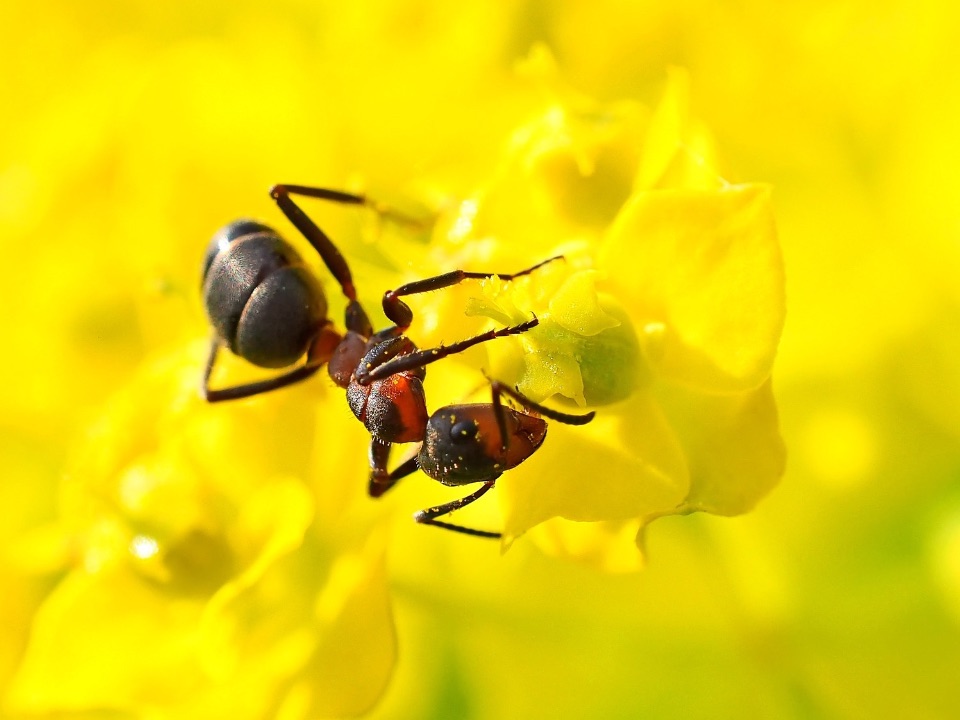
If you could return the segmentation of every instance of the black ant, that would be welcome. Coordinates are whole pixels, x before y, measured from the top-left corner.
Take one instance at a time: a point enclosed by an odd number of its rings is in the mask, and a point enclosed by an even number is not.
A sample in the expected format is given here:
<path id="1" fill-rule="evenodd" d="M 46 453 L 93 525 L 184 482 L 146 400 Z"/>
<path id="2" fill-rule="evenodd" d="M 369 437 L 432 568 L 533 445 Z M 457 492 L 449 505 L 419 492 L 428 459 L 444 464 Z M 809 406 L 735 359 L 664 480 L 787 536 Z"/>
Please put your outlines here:
<path id="1" fill-rule="evenodd" d="M 379 477 L 381 493 L 403 478 L 418 469 L 448 487 L 482 483 L 479 489 L 462 498 L 414 513 L 414 520 L 419 523 L 428 524 L 470 535 L 488 538 L 501 538 L 501 533 L 474 529 L 441 521 L 437 519 L 474 502 L 492 489 L 502 473 L 515 467 L 531 456 L 545 440 L 547 424 L 539 415 L 567 424 L 580 425 L 590 422 L 596 414 L 592 411 L 583 415 L 562 413 L 537 404 L 514 389 L 497 381 L 491 381 L 492 403 L 450 405 L 439 409 L 427 420 L 425 434 L 419 452 L 388 474 L 385 469 L 389 446 L 374 439 L 371 449 L 372 476 Z M 501 395 L 507 395 L 523 405 L 520 411 L 503 405 Z"/>
<path id="2" fill-rule="evenodd" d="M 497 277 L 507 280 L 529 274 L 555 257 L 513 274 L 454 271 L 408 284 L 383 295 L 382 307 L 392 326 L 376 334 L 357 297 L 349 266 L 334 244 L 291 198 L 291 194 L 372 208 L 382 215 L 410 222 L 407 218 L 360 195 L 333 190 L 295 185 L 277 185 L 270 191 L 281 210 L 318 253 L 348 299 L 345 315 L 346 334 L 337 333 L 327 315 L 327 301 L 319 283 L 294 249 L 271 228 L 253 220 L 238 220 L 218 231 L 204 256 L 203 294 L 206 310 L 215 332 L 202 380 L 202 394 L 210 402 L 240 399 L 275 390 L 310 377 L 325 363 L 335 384 L 346 389 L 349 406 L 371 434 L 369 494 L 376 498 L 418 467 L 445 485 L 485 482 L 481 489 L 462 499 L 417 513 L 415 520 L 470 534 L 497 538 L 500 534 L 473 530 L 434 520 L 483 496 L 501 473 L 530 456 L 541 444 L 547 427 L 536 415 L 503 408 L 499 395 L 508 394 L 533 412 L 573 425 L 588 422 L 594 415 L 576 416 L 550 411 L 495 381 L 492 404 L 449 406 L 428 417 L 423 386 L 426 365 L 495 338 L 524 333 L 539 324 L 537 318 L 433 349 L 419 350 L 405 334 L 414 316 L 401 297 L 453 286 L 465 280 Z M 222 345 L 253 364 L 265 368 L 288 367 L 305 355 L 305 363 L 274 378 L 213 390 L 209 381 Z M 420 452 L 390 473 L 385 469 L 392 443 L 422 442 Z M 453 421 L 459 435 L 455 438 L 439 426 L 458 413 L 469 420 Z M 489 443 L 493 426 L 499 431 L 500 442 Z M 456 462 L 442 459 L 456 451 Z"/>

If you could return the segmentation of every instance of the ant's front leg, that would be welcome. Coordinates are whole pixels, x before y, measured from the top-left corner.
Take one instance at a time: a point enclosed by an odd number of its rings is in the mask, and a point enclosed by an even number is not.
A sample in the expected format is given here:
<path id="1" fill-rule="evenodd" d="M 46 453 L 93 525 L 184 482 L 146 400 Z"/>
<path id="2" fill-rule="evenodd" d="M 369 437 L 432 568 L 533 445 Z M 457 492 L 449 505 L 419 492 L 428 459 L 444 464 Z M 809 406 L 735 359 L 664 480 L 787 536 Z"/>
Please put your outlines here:
<path id="1" fill-rule="evenodd" d="M 415 370 L 454 354 L 457 354 L 475 345 L 501 337 L 523 333 L 539 325 L 539 320 L 535 317 L 525 322 L 504 328 L 491 330 L 473 337 L 445 346 L 397 354 L 380 364 L 373 364 L 369 367 L 358 367 L 354 375 L 357 382 L 362 385 L 368 385 L 373 382 L 401 372 Z"/>
<path id="2" fill-rule="evenodd" d="M 584 414 L 577 414 L 567 413 L 551 409 L 533 401 L 515 389 L 506 384 L 496 380 L 491 380 L 492 402 L 500 431 L 506 448 L 505 422 L 503 418 L 504 413 L 501 395 L 506 395 L 512 398 L 525 408 L 533 411 L 538 414 L 561 423 L 571 425 L 584 425 L 590 422 L 596 415 L 596 411 L 591 411 Z"/>
<path id="3" fill-rule="evenodd" d="M 412 310 L 399 297 L 413 295 L 454 286 L 467 279 L 486 279 L 494 277 L 507 281 L 526 275 L 553 261 L 564 259 L 563 256 L 555 256 L 515 273 L 493 273 L 471 272 L 456 270 L 433 277 L 408 283 L 394 290 L 388 291 L 384 294 L 382 305 L 385 315 L 394 323 L 401 332 L 406 330 L 412 322 L 413 316 Z"/>
<path id="4" fill-rule="evenodd" d="M 502 533 L 473 529 L 435 519 L 462 508 L 476 501 L 494 487 L 498 474 L 491 479 L 484 482 L 479 489 L 465 497 L 437 506 L 419 511 L 413 515 L 416 523 L 432 525 L 456 532 L 473 536 L 495 539 L 502 538 Z"/>
<path id="5" fill-rule="evenodd" d="M 392 444 L 373 438 L 369 450 L 369 459 L 371 471 L 368 486 L 368 494 L 372 497 L 376 498 L 381 496 L 394 486 L 398 481 L 418 470 L 417 455 L 413 455 L 391 472 L 386 469 Z"/>
<path id="6" fill-rule="evenodd" d="M 411 456 L 391 472 L 386 471 L 391 445 L 374 438 L 371 442 L 369 453 L 371 472 L 368 488 L 369 495 L 374 498 L 382 496 L 400 480 L 418 470 L 417 455 Z M 478 490 L 463 498 L 437 506 L 419 511 L 413 515 L 416 523 L 432 525 L 453 531 L 484 538 L 501 538 L 501 533 L 472 529 L 435 519 L 441 517 L 472 503 L 492 489 L 499 474 L 485 482 Z"/>

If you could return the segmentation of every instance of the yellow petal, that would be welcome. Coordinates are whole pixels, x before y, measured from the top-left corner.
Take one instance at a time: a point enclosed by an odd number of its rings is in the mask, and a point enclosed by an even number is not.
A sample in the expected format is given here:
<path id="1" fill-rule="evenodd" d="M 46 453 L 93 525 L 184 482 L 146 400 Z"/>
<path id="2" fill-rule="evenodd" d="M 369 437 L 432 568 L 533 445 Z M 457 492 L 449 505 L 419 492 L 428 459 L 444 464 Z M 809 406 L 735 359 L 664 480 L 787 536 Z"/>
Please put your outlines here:
<path id="1" fill-rule="evenodd" d="M 397 646 L 387 582 L 385 548 L 385 533 L 377 534 L 362 554 L 339 556 L 315 608 L 319 638 L 312 657 L 299 676 L 299 687 L 310 700 L 305 718 L 355 716 L 368 711 L 382 695 L 392 674 L 396 660 Z"/>
<path id="2" fill-rule="evenodd" d="M 517 385 L 518 389 L 528 397 L 536 401 L 541 401 L 556 394 L 572 399 L 580 406 L 586 405 L 581 368 L 575 356 L 571 351 L 579 337 L 560 328 L 550 321 L 541 322 L 539 337 L 544 339 L 539 342 L 537 336 L 520 340 L 525 348 L 523 374 Z"/>
<path id="3" fill-rule="evenodd" d="M 301 482 L 290 479 L 264 485 L 240 509 L 236 525 L 232 530 L 238 545 L 256 545 L 251 563 L 241 573 L 222 586 L 213 596 L 205 608 L 201 624 L 201 641 L 199 649 L 205 670 L 213 677 L 223 678 L 233 672 L 240 660 L 238 656 L 241 644 L 238 639 L 244 632 L 240 608 L 250 600 L 244 597 L 244 593 L 251 590 L 279 560 L 299 547 L 312 515 L 312 498 Z"/>
<path id="4" fill-rule="evenodd" d="M 650 120 L 634 186 L 635 191 L 655 188 L 718 189 L 723 182 L 712 168 L 713 143 L 705 129 L 689 115 L 689 75 L 683 68 L 669 68 L 666 89 Z"/>
<path id="5" fill-rule="evenodd" d="M 200 610 L 200 604 L 186 601 L 175 603 L 129 572 L 118 571 L 91 575 L 75 571 L 53 591 L 35 617 L 31 639 L 7 701 L 12 709 L 27 713 L 47 713 L 66 710 L 139 708 L 144 705 L 169 705 L 192 693 L 202 678 L 192 656 L 195 639 L 193 629 Z"/>
<path id="6" fill-rule="evenodd" d="M 528 258 L 547 254 L 565 241 L 583 236 L 595 237 L 610 223 L 632 192 L 646 127 L 648 111 L 635 101 L 601 103 L 553 88 L 549 93 L 552 101 L 537 118 L 515 131 L 496 172 L 465 218 L 452 224 L 446 239 L 456 245 L 469 238 L 472 243 L 494 237 L 500 253 L 511 254 L 522 250 Z"/>
<path id="7" fill-rule="evenodd" d="M 786 451 L 779 429 L 777 410 L 769 379 L 759 388 L 742 394 L 726 396 L 709 396 L 677 388 L 662 399 L 676 430 L 690 467 L 690 491 L 684 507 L 689 511 L 703 511 L 721 515 L 734 515 L 747 512 L 778 483 L 785 469 Z"/>
<path id="8" fill-rule="evenodd" d="M 585 426 L 570 426 L 555 422 L 551 423 L 544 443 L 534 456 L 505 475 L 498 483 L 504 518 L 504 534 L 507 542 L 543 521 L 557 516 L 580 521 L 626 520 L 674 508 L 687 496 L 688 474 L 680 445 L 659 408 L 646 392 L 637 392 L 631 400 L 597 415 L 593 422 Z"/>
<path id="9" fill-rule="evenodd" d="M 599 264 L 609 275 L 612 293 L 632 312 L 639 326 L 644 322 L 661 322 L 666 328 L 658 355 L 649 359 L 656 364 L 655 372 L 661 377 L 704 390 L 719 392 L 735 392 L 757 387 L 768 376 L 778 344 L 785 316 L 784 276 L 770 202 L 770 189 L 764 186 L 742 184 L 719 191 L 681 190 L 642 192 L 632 197 L 603 242 Z"/>
<path id="10" fill-rule="evenodd" d="M 595 287 L 597 272 L 589 270 L 572 274 L 557 291 L 550 301 L 549 306 L 552 320 L 571 332 L 585 336 L 593 336 L 605 330 L 616 327 L 622 323 L 602 309 Z"/>
<path id="11" fill-rule="evenodd" d="M 639 528 L 639 521 L 619 522 L 601 522 L 589 523 L 568 521 L 561 518 L 553 518 L 532 529 L 528 535 L 540 549 L 553 556 L 585 563 L 604 572 L 615 573 L 634 572 L 645 568 L 645 554 L 637 551 L 634 540 Z"/>

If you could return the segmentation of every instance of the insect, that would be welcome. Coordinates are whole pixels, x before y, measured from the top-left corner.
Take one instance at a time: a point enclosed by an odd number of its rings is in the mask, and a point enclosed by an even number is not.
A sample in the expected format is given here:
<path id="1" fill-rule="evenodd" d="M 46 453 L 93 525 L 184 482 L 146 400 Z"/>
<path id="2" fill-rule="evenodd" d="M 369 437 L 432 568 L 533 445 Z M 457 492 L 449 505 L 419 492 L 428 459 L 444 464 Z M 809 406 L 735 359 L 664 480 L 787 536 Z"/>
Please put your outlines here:
<path id="1" fill-rule="evenodd" d="M 497 479 L 506 471 L 516 467 L 539 449 L 546 436 L 547 424 L 540 415 L 569 425 L 584 425 L 596 416 L 593 411 L 580 415 L 558 412 L 536 403 L 509 386 L 494 380 L 491 384 L 492 398 L 490 403 L 450 405 L 439 409 L 427 421 L 425 435 L 418 453 L 387 474 L 385 468 L 390 446 L 374 441 L 371 447 L 371 462 L 375 464 L 374 474 L 381 473 L 380 485 L 384 490 L 418 469 L 444 485 L 457 486 L 482 483 L 479 489 L 462 498 L 414 513 L 414 521 L 470 535 L 488 538 L 501 538 L 501 533 L 470 528 L 436 519 L 475 502 L 493 488 Z M 501 395 L 506 395 L 521 404 L 520 410 L 504 406 Z"/>
<path id="2" fill-rule="evenodd" d="M 202 380 L 202 394 L 210 403 L 238 399 L 276 390 L 308 378 L 326 364 L 332 381 L 346 390 L 349 407 L 371 434 L 369 495 L 378 497 L 421 464 L 427 473 L 442 483 L 457 485 L 484 480 L 484 487 L 455 506 L 450 504 L 419 513 L 416 520 L 491 538 L 499 535 L 461 528 L 434 519 L 476 500 L 489 490 L 500 471 L 516 465 L 538 448 L 545 432 L 545 424 L 537 415 L 504 408 L 499 395 L 508 394 L 534 413 L 576 424 L 578 417 L 548 410 L 496 382 L 491 405 L 464 406 L 487 437 L 493 421 L 500 433 L 501 449 L 490 446 L 483 455 L 473 451 L 473 480 L 441 459 L 447 446 L 430 435 L 446 408 L 428 417 L 423 382 L 427 365 L 492 339 L 526 332 L 538 324 L 537 318 L 488 332 L 445 346 L 421 350 L 406 336 L 414 315 L 402 297 L 449 287 L 469 279 L 496 277 L 511 281 L 559 258 L 549 259 L 516 273 L 480 273 L 457 270 L 407 284 L 384 294 L 381 306 L 392 325 L 376 334 L 359 301 L 348 264 L 329 237 L 307 216 L 291 196 L 296 195 L 371 208 L 380 214 L 407 222 L 413 221 L 361 195 L 299 185 L 275 185 L 270 192 L 283 213 L 315 249 L 340 286 L 346 301 L 344 335 L 337 331 L 328 317 L 328 304 L 321 286 L 299 255 L 275 230 L 254 220 L 238 220 L 222 228 L 210 242 L 203 263 L 203 301 L 214 332 Z M 225 388 L 211 388 L 210 379 L 220 350 L 225 347 L 253 364 L 266 368 L 289 368 L 303 356 L 304 362 L 274 377 Z M 422 442 L 419 454 L 390 473 L 385 469 L 392 443 Z M 543 427 L 537 442 L 517 429 L 540 423 Z"/>

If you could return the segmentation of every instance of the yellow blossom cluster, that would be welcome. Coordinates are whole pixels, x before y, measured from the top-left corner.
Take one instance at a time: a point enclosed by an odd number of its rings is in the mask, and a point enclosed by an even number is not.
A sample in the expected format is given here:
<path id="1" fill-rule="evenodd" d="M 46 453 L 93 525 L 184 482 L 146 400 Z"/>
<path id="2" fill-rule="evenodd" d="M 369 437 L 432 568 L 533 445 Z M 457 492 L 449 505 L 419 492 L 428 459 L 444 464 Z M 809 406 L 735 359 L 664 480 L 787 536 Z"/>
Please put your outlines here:
<path id="1" fill-rule="evenodd" d="M 782 270 L 766 187 L 732 186 L 709 174 L 687 142 L 683 76 L 677 73 L 660 108 L 648 117 L 641 105 L 626 102 L 607 108 L 574 96 L 551 104 L 541 119 L 518 129 L 489 185 L 439 217 L 425 250 L 438 269 L 457 263 L 497 267 L 563 252 L 562 258 L 513 283 L 495 278 L 475 286 L 461 314 L 512 324 L 533 311 L 540 326 L 501 348 L 489 372 L 539 402 L 558 395 L 599 408 L 600 417 L 587 429 L 555 424 L 542 451 L 502 482 L 506 544 L 552 517 L 558 519 L 538 535 L 544 546 L 618 570 L 638 567 L 640 555 L 617 546 L 624 524 L 698 510 L 730 515 L 748 510 L 781 476 L 784 457 L 768 377 L 784 314 Z M 44 604 L 13 689 L 13 706 L 31 710 L 157 706 L 178 716 L 199 715 L 229 696 L 233 716 L 291 712 L 328 716 L 357 714 L 381 696 L 395 655 L 384 567 L 385 530 L 370 519 L 360 480 L 365 460 L 356 440 L 340 439 L 351 430 L 340 395 L 316 381 L 253 403 L 205 404 L 197 391 L 201 362 L 194 344 L 150 364 L 136 375 L 86 437 L 62 490 L 61 522 L 29 539 L 28 546 L 58 548 L 68 573 Z M 464 326 L 448 298 L 421 308 L 439 335 Z M 540 48 L 526 65 L 540 83 L 560 84 L 551 58 Z M 97 644 L 122 664 L 69 672 Z M 603 523 L 594 532 L 565 529 L 560 519 Z M 393 252 L 413 253 L 417 233 L 391 243 Z M 237 360 L 214 380 L 244 371 Z M 51 690 L 48 678 L 63 674 L 72 678 Z"/>
<path id="2" fill-rule="evenodd" d="M 538 529 L 537 538 L 553 551 L 594 559 L 610 569 L 636 568 L 642 558 L 618 539 L 658 516 L 702 510 L 731 516 L 750 509 L 782 476 L 785 455 L 769 378 L 785 315 L 783 268 L 767 186 L 728 184 L 708 166 L 709 140 L 687 112 L 687 76 L 675 70 L 661 103 L 652 111 L 633 101 L 602 104 L 565 89 L 549 56 L 539 48 L 520 69 L 554 92 L 542 115 L 515 131 L 499 167 L 477 195 L 460 203 L 442 226 L 431 257 L 447 255 L 470 267 L 515 268 L 535 258 L 563 257 L 520 283 L 488 282 L 483 296 L 468 301 L 468 314 L 485 315 L 505 325 L 519 322 L 532 310 L 541 324 L 512 344 L 490 345 L 494 376 L 511 382 L 534 401 L 559 396 L 579 405 L 598 408 L 598 418 L 585 428 L 551 424 L 550 438 L 533 461 L 511 472 L 500 483 L 507 542 L 552 518 L 605 523 L 588 529 L 556 521 Z M 433 312 L 453 312 L 448 302 Z"/>
<path id="3" fill-rule="evenodd" d="M 959 413 L 956 179 L 959 66 L 952 56 L 960 15 L 945 2 L 706 3 L 369 1 L 354 3 L 86 3 L 41 0 L 0 9 L 0 51 L 8 110 L 0 120 L 0 254 L 6 260 L 0 491 L 0 716 L 35 717 L 213 718 L 420 717 L 955 717 L 960 709 L 952 668 L 960 666 Z M 506 274 L 562 254 L 523 279 L 472 281 L 412 298 L 411 338 L 427 348 L 537 316 L 539 326 L 429 366 L 427 405 L 491 401 L 487 376 L 515 386 L 533 400 L 570 413 L 597 412 L 583 427 L 550 421 L 544 445 L 455 521 L 505 532 L 503 545 L 414 524 L 411 512 L 467 494 L 415 474 L 376 502 L 366 495 L 368 435 L 325 376 L 250 400 L 208 405 L 197 393 L 210 331 L 200 303 L 199 264 L 212 231 L 238 216 L 268 222 L 310 259 L 341 329 L 343 300 L 328 272 L 277 210 L 266 189 L 281 181 L 361 191 L 422 221 L 416 229 L 363 210 L 302 203 L 349 259 L 362 302 L 380 328 L 383 291 L 456 268 Z M 224 352 L 214 382 L 226 385 L 265 375 Z"/>

